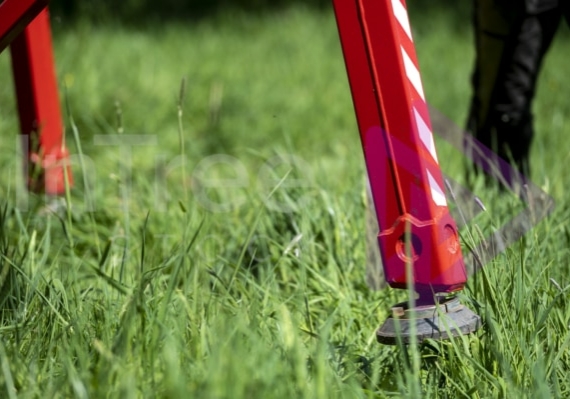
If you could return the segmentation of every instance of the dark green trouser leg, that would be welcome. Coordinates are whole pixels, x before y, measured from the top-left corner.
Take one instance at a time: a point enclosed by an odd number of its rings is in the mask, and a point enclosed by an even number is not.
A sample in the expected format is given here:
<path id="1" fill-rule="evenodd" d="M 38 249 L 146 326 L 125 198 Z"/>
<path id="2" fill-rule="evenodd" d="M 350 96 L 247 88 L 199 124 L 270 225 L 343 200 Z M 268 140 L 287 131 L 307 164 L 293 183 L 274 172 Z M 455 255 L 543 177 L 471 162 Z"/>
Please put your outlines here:
<path id="1" fill-rule="evenodd" d="M 477 139 L 507 161 L 512 162 L 526 175 L 530 174 L 529 159 L 529 152 L 534 132 L 533 128 L 531 107 L 535 92 L 538 75 L 543 58 L 551 43 L 561 18 L 561 12 L 557 9 L 534 15 L 528 15 L 522 10 L 508 10 L 497 7 L 495 0 L 475 0 L 475 7 L 474 11 L 476 52 L 475 67 L 472 80 L 473 94 L 471 107 L 467 128 Z"/>

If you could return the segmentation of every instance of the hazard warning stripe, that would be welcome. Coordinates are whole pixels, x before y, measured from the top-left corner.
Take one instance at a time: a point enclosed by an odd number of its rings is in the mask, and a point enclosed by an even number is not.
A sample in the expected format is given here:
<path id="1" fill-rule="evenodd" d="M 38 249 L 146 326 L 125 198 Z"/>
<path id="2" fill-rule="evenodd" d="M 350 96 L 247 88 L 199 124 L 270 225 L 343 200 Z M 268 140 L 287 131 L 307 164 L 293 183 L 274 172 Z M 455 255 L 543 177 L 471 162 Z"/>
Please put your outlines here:
<path id="1" fill-rule="evenodd" d="M 417 67 L 408 54 L 403 46 L 401 46 L 401 51 L 407 78 L 420 96 L 425 102 L 425 97 L 422 85 L 420 73 Z"/>
<path id="2" fill-rule="evenodd" d="M 412 40 L 412 36 L 411 29 L 408 17 L 408 14 L 406 9 L 400 0 L 391 0 L 394 15 L 404 31 L 406 33 L 410 40 Z"/>
<path id="3" fill-rule="evenodd" d="M 407 79 L 420 98 L 425 104 L 425 95 L 417 62 L 415 55 L 415 50 L 407 10 L 402 0 L 391 0 L 392 11 L 394 15 L 405 35 L 399 35 L 400 41 L 400 48 L 404 67 Z M 430 155 L 435 164 L 438 164 L 438 160 L 432 130 L 429 124 L 421 115 L 417 108 L 413 106 L 413 116 L 415 121 L 417 133 L 422 144 Z M 444 191 L 436 178 L 426 169 L 426 174 L 432 199 L 437 206 L 447 206 L 447 203 Z"/>
<path id="4" fill-rule="evenodd" d="M 426 148 L 435 161 L 438 162 L 433 134 L 429 126 L 424 120 L 416 108 L 413 108 L 414 116 L 418 132 L 422 143 Z"/>

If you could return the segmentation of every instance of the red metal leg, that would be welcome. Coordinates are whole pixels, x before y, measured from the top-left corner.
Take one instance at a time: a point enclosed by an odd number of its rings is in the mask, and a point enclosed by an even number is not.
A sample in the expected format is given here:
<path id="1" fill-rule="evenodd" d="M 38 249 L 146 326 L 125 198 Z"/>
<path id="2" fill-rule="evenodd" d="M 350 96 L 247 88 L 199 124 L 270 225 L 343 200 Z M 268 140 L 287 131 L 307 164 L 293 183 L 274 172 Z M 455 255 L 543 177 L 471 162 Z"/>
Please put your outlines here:
<path id="1" fill-rule="evenodd" d="M 0 2 L 0 52 L 4 50 L 40 12 L 47 6 L 48 0 L 5 0 Z"/>
<path id="2" fill-rule="evenodd" d="M 414 284 L 417 291 L 431 297 L 433 293 L 459 291 L 467 281 L 455 223 L 450 215 L 444 193 L 444 183 L 438 163 L 426 104 L 405 4 L 400 0 L 335 0 L 334 4 L 367 165 L 380 227 L 379 239 L 387 282 L 394 288 L 406 287 L 406 262 L 413 261 Z M 406 228 L 410 234 L 407 240 Z"/>
<path id="3" fill-rule="evenodd" d="M 427 105 L 425 100 L 418 64 L 404 0 L 333 0 L 347 70 L 380 230 L 378 238 L 386 280 L 393 288 L 406 288 L 409 279 L 420 296 L 416 305 L 409 308 L 404 303 L 396 306 L 393 314 L 377 332 L 378 341 L 385 343 L 395 343 L 398 336 L 405 342 L 430 338 L 443 338 L 460 333 L 470 333 L 479 327 L 479 317 L 460 305 L 456 298 L 439 299 L 437 294 L 454 292 L 462 289 L 466 281 L 466 274 L 456 225 L 447 206 L 442 175 L 438 163 Z M 413 271 L 413 276 L 408 276 L 408 270 Z"/>
<path id="4" fill-rule="evenodd" d="M 29 149 L 26 165 L 31 161 L 32 171 L 27 170 L 29 178 L 28 187 L 35 191 L 44 191 L 48 194 L 55 195 L 65 193 L 65 182 L 64 165 L 67 155 L 63 140 L 63 126 L 53 59 L 51 36 L 48 11 L 46 7 L 24 29 L 11 43 L 12 66 L 16 90 L 21 132 L 28 145 L 24 145 Z M 67 173 L 70 184 L 71 174 Z"/>

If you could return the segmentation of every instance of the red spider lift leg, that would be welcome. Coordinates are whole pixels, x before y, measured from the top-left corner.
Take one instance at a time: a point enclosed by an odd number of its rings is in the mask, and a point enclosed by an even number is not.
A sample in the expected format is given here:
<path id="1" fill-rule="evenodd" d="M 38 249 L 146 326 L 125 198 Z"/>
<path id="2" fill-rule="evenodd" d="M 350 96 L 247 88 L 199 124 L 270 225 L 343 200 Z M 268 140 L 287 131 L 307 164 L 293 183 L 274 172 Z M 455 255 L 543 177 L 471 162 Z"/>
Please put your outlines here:
<path id="1" fill-rule="evenodd" d="M 380 230 L 378 237 L 386 281 L 392 288 L 407 288 L 409 281 L 419 296 L 412 308 L 400 303 L 392 308 L 392 315 L 377 332 L 378 342 L 395 344 L 398 339 L 405 343 L 421 341 L 427 338 L 442 339 L 475 331 L 480 325 L 479 317 L 462 305 L 454 294 L 464 288 L 466 276 L 456 225 L 448 209 L 444 189 L 444 184 L 435 149 L 428 109 L 425 99 L 406 7 L 405 0 L 333 0 L 338 27 Z"/>
<path id="2" fill-rule="evenodd" d="M 28 187 L 32 190 L 52 195 L 59 195 L 65 192 L 66 171 L 68 181 L 71 185 L 71 174 L 69 166 L 65 166 L 68 154 L 63 141 L 63 127 L 55 73 L 48 11 L 46 7 L 47 1 L 31 0 L 4 0 L 0 5 L 0 51 L 10 44 L 12 59 L 12 66 L 17 98 L 20 126 L 24 147 L 27 151 L 25 162 L 25 171 L 28 178 Z"/>

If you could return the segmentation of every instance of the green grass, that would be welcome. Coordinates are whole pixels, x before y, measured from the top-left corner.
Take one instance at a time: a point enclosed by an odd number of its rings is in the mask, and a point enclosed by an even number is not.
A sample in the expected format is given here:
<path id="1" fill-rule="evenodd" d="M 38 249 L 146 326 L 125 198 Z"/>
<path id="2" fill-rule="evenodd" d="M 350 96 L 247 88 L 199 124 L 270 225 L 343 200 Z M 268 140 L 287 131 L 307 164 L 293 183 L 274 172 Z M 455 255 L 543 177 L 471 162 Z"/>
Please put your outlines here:
<path id="1" fill-rule="evenodd" d="M 534 181 L 558 201 L 554 214 L 472 278 L 464 292 L 464 301 L 481 315 L 485 326 L 471 337 L 404 348 L 379 346 L 374 333 L 394 303 L 406 299 L 406 292 L 388 289 L 372 292 L 365 284 L 366 258 L 364 165 L 333 14 L 297 8 L 266 15 L 227 14 L 204 20 L 136 28 L 108 25 L 55 23 L 54 30 L 58 76 L 70 110 L 66 118 L 67 142 L 74 156 L 74 184 L 66 212 L 62 216 L 41 214 L 44 198 L 22 193 L 17 127 L 7 53 L 0 56 L 0 128 L 5 138 L 0 145 L 2 209 L 0 216 L 0 268 L 2 280 L 0 327 L 0 397 L 15 398 L 183 398 L 336 398 L 434 397 L 449 398 L 569 397 L 570 337 L 568 250 L 570 246 L 566 127 L 570 106 L 565 97 L 568 38 L 558 38 L 545 66 L 536 107 L 538 133 L 533 151 Z M 428 101 L 461 125 L 468 105 L 472 50 L 469 26 L 458 24 L 447 14 L 416 15 L 411 13 Z M 504 199 L 497 193 L 482 191 L 488 210 L 465 235 L 466 246 L 480 231 L 485 235 L 505 217 Z M 443 170 L 461 181 L 461 156 L 440 143 Z M 140 135 L 155 141 L 132 147 L 131 155 L 104 140 L 124 140 L 130 144 L 142 144 Z"/>

